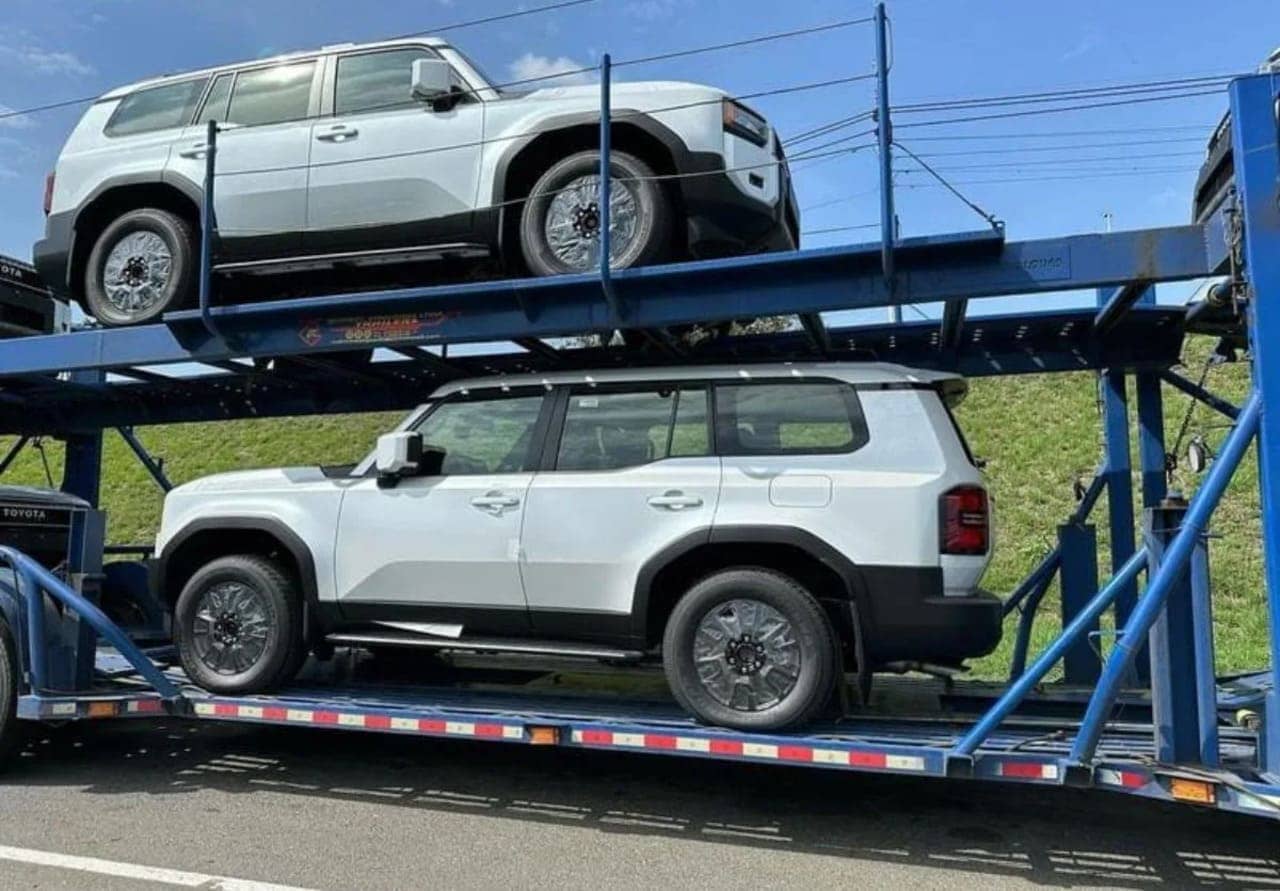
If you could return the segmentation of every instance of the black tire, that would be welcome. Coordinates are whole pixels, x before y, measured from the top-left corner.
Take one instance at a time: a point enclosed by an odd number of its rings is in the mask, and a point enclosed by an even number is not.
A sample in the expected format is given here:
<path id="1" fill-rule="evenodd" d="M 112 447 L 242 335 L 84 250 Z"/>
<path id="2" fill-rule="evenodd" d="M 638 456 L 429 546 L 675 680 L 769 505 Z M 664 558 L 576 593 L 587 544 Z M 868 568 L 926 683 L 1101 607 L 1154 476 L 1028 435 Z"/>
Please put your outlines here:
<path id="1" fill-rule="evenodd" d="M 22 736 L 20 723 L 17 717 L 17 708 L 20 672 L 17 647 L 6 620 L 0 615 L 0 770 L 3 770 L 19 748 Z"/>
<path id="2" fill-rule="evenodd" d="M 261 692 L 291 680 L 305 657 L 305 644 L 302 633 L 302 606 L 297 584 L 290 574 L 274 561 L 257 555 L 234 555 L 216 559 L 197 570 L 184 587 L 178 599 L 174 616 L 174 638 L 182 664 L 189 678 L 204 689 L 220 694 L 239 694 Z M 234 583 L 249 589 L 257 600 L 265 629 L 261 652 L 253 652 L 249 664 L 239 670 L 221 671 L 202 658 L 197 640 L 196 619 L 204 598 L 215 586 Z M 238 628 L 228 632 L 238 640 Z"/>
<path id="3" fill-rule="evenodd" d="M 647 265 L 663 260 L 670 251 L 674 213 L 671 201 L 659 182 L 655 181 L 653 168 L 640 159 L 623 151 L 612 151 L 611 168 L 614 189 L 629 188 L 637 203 L 637 229 L 632 243 L 619 258 L 615 268 Z M 547 276 L 591 270 L 574 269 L 557 257 L 547 239 L 544 224 L 553 200 L 558 193 L 575 180 L 598 173 L 600 165 L 599 151 L 583 151 L 567 157 L 553 165 L 538 179 L 523 206 L 520 221 L 520 243 L 525 264 L 534 276 Z"/>
<path id="4" fill-rule="evenodd" d="M 89 257 L 85 273 L 84 290 L 86 311 L 105 326 L 114 327 L 145 323 L 156 319 L 167 312 L 190 304 L 195 296 L 199 263 L 194 230 L 186 221 L 171 212 L 154 208 L 143 208 L 126 213 L 109 224 L 95 241 Z M 112 249 L 125 238 L 140 232 L 154 233 L 163 241 L 171 256 L 170 270 L 164 286 L 155 302 L 141 309 L 129 311 L 116 306 L 109 300 L 105 287 L 105 267 Z"/>
<path id="5" fill-rule="evenodd" d="M 781 573 L 762 568 L 740 567 L 716 572 L 694 585 L 678 602 L 667 622 L 663 643 L 664 668 L 673 695 L 683 707 L 705 723 L 751 731 L 771 730 L 804 724 L 813 720 L 831 699 L 837 676 L 837 643 L 833 629 L 821 606 L 808 591 Z M 700 623 L 713 611 L 739 600 L 757 601 L 772 608 L 790 623 L 793 638 L 798 647 L 799 668 L 792 686 L 774 703 L 756 710 L 731 707 L 714 696 L 704 684 L 694 660 L 694 643 Z"/>

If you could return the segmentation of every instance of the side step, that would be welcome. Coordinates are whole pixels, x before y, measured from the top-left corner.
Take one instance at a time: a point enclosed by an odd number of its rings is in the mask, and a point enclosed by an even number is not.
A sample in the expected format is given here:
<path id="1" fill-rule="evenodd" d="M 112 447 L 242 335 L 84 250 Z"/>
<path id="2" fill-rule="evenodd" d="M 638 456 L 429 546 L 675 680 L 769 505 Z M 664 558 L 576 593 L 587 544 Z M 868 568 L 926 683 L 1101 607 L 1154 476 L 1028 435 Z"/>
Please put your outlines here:
<path id="1" fill-rule="evenodd" d="M 502 638 L 456 638 L 436 637 L 399 632 L 374 631 L 332 633 L 326 636 L 326 642 L 339 646 L 423 648 L 467 652 L 515 653 L 629 662 L 642 661 L 646 655 L 643 651 L 621 649 L 602 646 Z"/>
<path id="2" fill-rule="evenodd" d="M 213 265 L 212 271 L 221 274 L 235 273 L 253 275 L 270 275 L 346 266 L 366 267 L 451 258 L 487 258 L 493 253 L 486 245 L 465 242 L 423 246 L 286 257 L 264 260 L 228 262 Z"/>

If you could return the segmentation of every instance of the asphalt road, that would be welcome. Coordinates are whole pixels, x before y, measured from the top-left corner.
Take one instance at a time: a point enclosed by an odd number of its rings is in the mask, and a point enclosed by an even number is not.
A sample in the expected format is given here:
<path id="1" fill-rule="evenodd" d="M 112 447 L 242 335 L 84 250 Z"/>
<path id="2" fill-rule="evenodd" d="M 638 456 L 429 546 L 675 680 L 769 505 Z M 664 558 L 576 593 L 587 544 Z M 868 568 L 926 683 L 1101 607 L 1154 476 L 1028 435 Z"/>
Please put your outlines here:
<path id="1" fill-rule="evenodd" d="M 790 887 L 997 888 L 1042 885 L 1135 887 L 1215 885 L 1280 886 L 1280 825 L 1095 793 L 870 776 L 646 756 L 400 738 L 353 732 L 169 722 L 68 727 L 34 741 L 0 783 L 0 888 L 164 888 L 168 882 L 143 883 L 131 870 L 147 866 L 183 871 L 178 884 L 218 888 L 221 876 L 311 888 L 749 888 Z M 100 858 L 107 866 L 35 862 L 44 854 Z"/>

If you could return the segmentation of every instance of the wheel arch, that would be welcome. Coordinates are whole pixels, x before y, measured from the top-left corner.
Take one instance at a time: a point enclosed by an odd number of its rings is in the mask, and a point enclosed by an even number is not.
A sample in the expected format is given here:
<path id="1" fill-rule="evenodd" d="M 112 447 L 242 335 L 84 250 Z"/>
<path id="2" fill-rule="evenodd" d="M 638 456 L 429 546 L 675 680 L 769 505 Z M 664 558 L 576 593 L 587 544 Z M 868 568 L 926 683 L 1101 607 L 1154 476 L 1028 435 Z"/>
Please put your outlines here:
<path id="1" fill-rule="evenodd" d="M 679 598 L 698 580 L 717 571 L 735 566 L 757 566 L 782 572 L 810 591 L 824 606 L 843 644 L 853 644 L 852 618 L 842 605 L 853 601 L 864 623 L 871 620 L 870 599 L 862 574 L 851 560 L 826 541 L 800 528 L 787 526 L 727 526 L 700 530 L 680 538 L 653 556 L 638 572 L 633 609 L 633 635 L 647 646 L 661 639 L 666 622 Z"/>
<path id="2" fill-rule="evenodd" d="M 599 148 L 600 115 L 594 111 L 551 117 L 539 123 L 539 132 L 512 141 L 499 157 L 494 170 L 492 204 L 500 209 L 497 231 L 498 248 L 505 253 L 507 244 L 518 243 L 519 205 L 505 203 L 526 198 L 539 176 L 558 160 L 574 152 Z M 650 116 L 633 110 L 617 109 L 612 126 L 612 148 L 632 153 L 650 165 L 658 175 L 675 175 L 687 169 L 688 148 L 676 133 Z M 684 219 L 682 190 L 669 185 L 666 190 L 675 205 L 680 219 Z M 685 240 L 678 237 L 679 247 Z"/>
<path id="3" fill-rule="evenodd" d="M 151 176 L 135 176 L 125 175 L 108 179 L 99 185 L 76 212 L 73 224 L 66 283 L 69 292 L 78 300 L 83 299 L 85 274 L 89 257 L 99 236 L 112 221 L 127 212 L 145 207 L 153 207 L 179 215 L 199 233 L 202 197 L 200 191 L 184 182 L 177 182 Z"/>
<path id="4" fill-rule="evenodd" d="M 280 560 L 297 581 L 303 594 L 304 612 L 303 628 L 305 639 L 311 639 L 318 616 L 318 588 L 314 556 L 309 546 L 289 527 L 277 519 L 265 517 L 218 517 L 194 521 L 170 539 L 156 559 L 153 570 L 152 591 L 157 600 L 172 609 L 184 585 L 200 567 L 219 557 L 235 554 L 255 554 Z"/>

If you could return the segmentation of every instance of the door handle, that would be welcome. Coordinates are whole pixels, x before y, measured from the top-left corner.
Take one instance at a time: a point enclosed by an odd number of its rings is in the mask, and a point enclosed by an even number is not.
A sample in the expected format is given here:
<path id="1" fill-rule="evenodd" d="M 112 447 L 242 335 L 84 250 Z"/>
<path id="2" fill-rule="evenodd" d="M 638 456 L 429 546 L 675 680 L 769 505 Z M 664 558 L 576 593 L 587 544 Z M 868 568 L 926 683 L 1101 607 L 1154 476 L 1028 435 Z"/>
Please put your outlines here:
<path id="1" fill-rule="evenodd" d="M 697 496 L 689 496 L 678 490 L 670 490 L 662 495 L 649 497 L 648 503 L 653 506 L 674 511 L 678 511 L 688 508 L 695 508 L 703 505 L 703 499 Z"/>
<path id="2" fill-rule="evenodd" d="M 192 147 L 186 150 L 179 152 L 180 157 L 190 159 L 202 159 L 206 157 L 207 151 L 207 146 L 203 143 L 192 146 Z"/>
<path id="3" fill-rule="evenodd" d="M 482 496 L 478 496 L 470 500 L 472 505 L 496 514 L 501 513 L 504 509 L 518 506 L 521 500 L 517 497 L 503 494 L 499 492 L 489 492 Z"/>
<path id="4" fill-rule="evenodd" d="M 317 134 L 316 139 L 320 141 L 331 142 L 343 142 L 357 137 L 359 133 L 358 129 L 352 127 L 342 126 L 337 126 L 326 132 Z"/>

